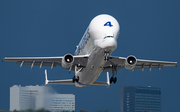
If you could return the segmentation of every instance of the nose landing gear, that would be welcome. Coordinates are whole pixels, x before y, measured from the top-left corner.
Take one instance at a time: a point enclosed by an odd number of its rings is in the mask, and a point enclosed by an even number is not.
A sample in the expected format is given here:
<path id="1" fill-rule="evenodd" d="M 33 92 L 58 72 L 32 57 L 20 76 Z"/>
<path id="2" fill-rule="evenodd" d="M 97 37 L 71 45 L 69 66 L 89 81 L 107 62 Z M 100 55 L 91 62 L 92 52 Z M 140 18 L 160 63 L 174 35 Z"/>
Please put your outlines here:
<path id="1" fill-rule="evenodd" d="M 104 60 L 107 61 L 108 61 L 110 53 L 105 51 L 105 53 Z"/>

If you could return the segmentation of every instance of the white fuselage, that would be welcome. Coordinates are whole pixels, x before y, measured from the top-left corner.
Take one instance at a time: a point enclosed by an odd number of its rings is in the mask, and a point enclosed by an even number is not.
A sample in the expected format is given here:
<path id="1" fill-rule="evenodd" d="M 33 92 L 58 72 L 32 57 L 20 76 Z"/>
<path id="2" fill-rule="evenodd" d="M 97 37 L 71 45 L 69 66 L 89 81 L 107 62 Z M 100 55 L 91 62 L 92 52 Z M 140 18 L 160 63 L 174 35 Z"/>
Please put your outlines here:
<path id="1" fill-rule="evenodd" d="M 117 47 L 117 41 L 120 29 L 120 27 L 116 19 L 110 15 L 102 14 L 103 15 L 96 16 L 90 23 L 79 44 L 75 52 L 75 55 L 89 55 L 89 58 L 87 64 L 85 68 L 78 67 L 77 73 L 75 73 L 79 78 L 79 79 L 78 83 L 75 83 L 77 87 L 84 87 L 93 84 L 96 80 L 102 71 L 103 69 L 103 67 L 106 61 L 104 58 L 105 58 L 105 53 L 109 52 L 107 53 L 110 55 Z"/>

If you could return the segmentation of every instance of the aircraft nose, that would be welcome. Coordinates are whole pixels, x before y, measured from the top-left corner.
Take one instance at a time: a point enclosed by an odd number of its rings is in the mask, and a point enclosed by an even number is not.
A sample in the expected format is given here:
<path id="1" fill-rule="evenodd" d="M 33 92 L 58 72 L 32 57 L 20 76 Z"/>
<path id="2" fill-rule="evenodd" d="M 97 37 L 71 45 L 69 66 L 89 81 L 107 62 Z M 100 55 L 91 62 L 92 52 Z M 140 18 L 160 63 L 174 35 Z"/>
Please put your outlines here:
<path id="1" fill-rule="evenodd" d="M 115 39 L 112 37 L 108 37 L 105 39 L 104 40 L 105 47 L 109 47 L 115 49 L 117 48 L 117 43 L 116 39 Z"/>
<path id="2" fill-rule="evenodd" d="M 115 50 L 117 47 L 117 42 L 115 38 L 106 36 L 107 37 L 102 38 L 104 39 L 98 40 L 96 41 L 99 41 L 94 43 L 98 43 L 98 46 L 104 49 L 108 49 L 107 50 L 109 49 L 111 51 Z"/>

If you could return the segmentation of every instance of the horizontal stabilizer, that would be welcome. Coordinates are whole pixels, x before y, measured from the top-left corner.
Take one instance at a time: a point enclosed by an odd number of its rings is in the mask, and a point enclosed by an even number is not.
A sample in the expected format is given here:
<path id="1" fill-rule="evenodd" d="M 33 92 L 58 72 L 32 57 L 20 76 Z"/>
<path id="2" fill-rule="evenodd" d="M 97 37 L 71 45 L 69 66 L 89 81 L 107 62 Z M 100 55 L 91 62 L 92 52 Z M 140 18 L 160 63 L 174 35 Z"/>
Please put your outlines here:
<path id="1" fill-rule="evenodd" d="M 78 83 L 74 83 L 72 79 L 62 80 L 48 80 L 47 75 L 47 70 L 45 70 L 45 86 L 47 86 L 49 84 L 58 84 L 71 85 L 80 84 Z M 107 82 L 95 82 L 92 84 L 90 85 L 98 85 L 103 86 L 107 86 L 107 89 L 110 85 L 109 80 L 109 74 L 107 71 Z"/>
<path id="2" fill-rule="evenodd" d="M 49 84 L 65 84 L 74 85 L 76 83 L 73 83 L 72 79 L 62 80 L 48 80 L 47 77 L 47 70 L 45 70 L 45 86 L 47 86 Z"/>
<path id="3" fill-rule="evenodd" d="M 92 84 L 90 85 L 96 85 L 107 86 L 107 89 L 110 85 L 109 78 L 109 72 L 107 72 L 107 82 L 106 83 L 104 82 L 95 82 Z"/>
<path id="4" fill-rule="evenodd" d="M 90 85 L 99 85 L 104 86 L 108 86 L 108 83 L 104 82 L 96 82 L 98 81 L 94 82 L 94 83 Z"/>
<path id="5" fill-rule="evenodd" d="M 72 79 L 68 79 L 66 80 L 56 80 L 48 81 L 48 84 L 63 84 L 74 85 L 76 83 L 73 83 Z"/>

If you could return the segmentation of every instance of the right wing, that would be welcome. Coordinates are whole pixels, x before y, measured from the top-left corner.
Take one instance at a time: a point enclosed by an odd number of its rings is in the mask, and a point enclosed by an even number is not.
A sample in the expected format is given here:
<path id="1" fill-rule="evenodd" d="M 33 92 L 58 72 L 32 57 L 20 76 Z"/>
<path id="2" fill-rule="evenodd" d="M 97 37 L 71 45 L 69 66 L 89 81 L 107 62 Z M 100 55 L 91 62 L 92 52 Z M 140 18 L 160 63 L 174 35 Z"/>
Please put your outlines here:
<path id="1" fill-rule="evenodd" d="M 177 66 L 177 62 L 160 61 L 150 60 L 136 59 L 135 57 L 136 62 L 137 62 L 133 68 L 133 69 L 130 70 L 138 69 L 142 69 L 142 71 L 145 69 L 150 69 L 150 72 L 152 68 L 157 68 L 162 69 L 160 68 L 171 66 L 175 66 L 175 67 Z M 115 57 L 111 56 L 104 66 L 104 70 L 102 71 L 107 72 L 111 72 L 113 69 L 113 67 L 115 67 L 114 69 L 117 73 L 118 70 L 122 68 L 126 68 L 125 65 L 125 61 L 128 59 L 124 57 Z"/>
<path id="2" fill-rule="evenodd" d="M 19 66 L 22 67 L 22 65 L 31 65 L 31 69 L 34 65 L 40 66 L 40 68 L 43 66 L 51 66 L 51 70 L 54 67 L 58 66 L 56 65 L 62 66 L 62 63 L 61 65 L 63 57 L 5 57 L 3 60 L 3 62 L 14 62 L 21 65 Z M 80 64 L 82 66 L 86 66 L 88 58 L 88 55 L 80 55 L 76 56 L 73 56 L 74 60 L 73 65 L 77 65 Z M 74 70 L 74 68 L 71 69 Z"/>

